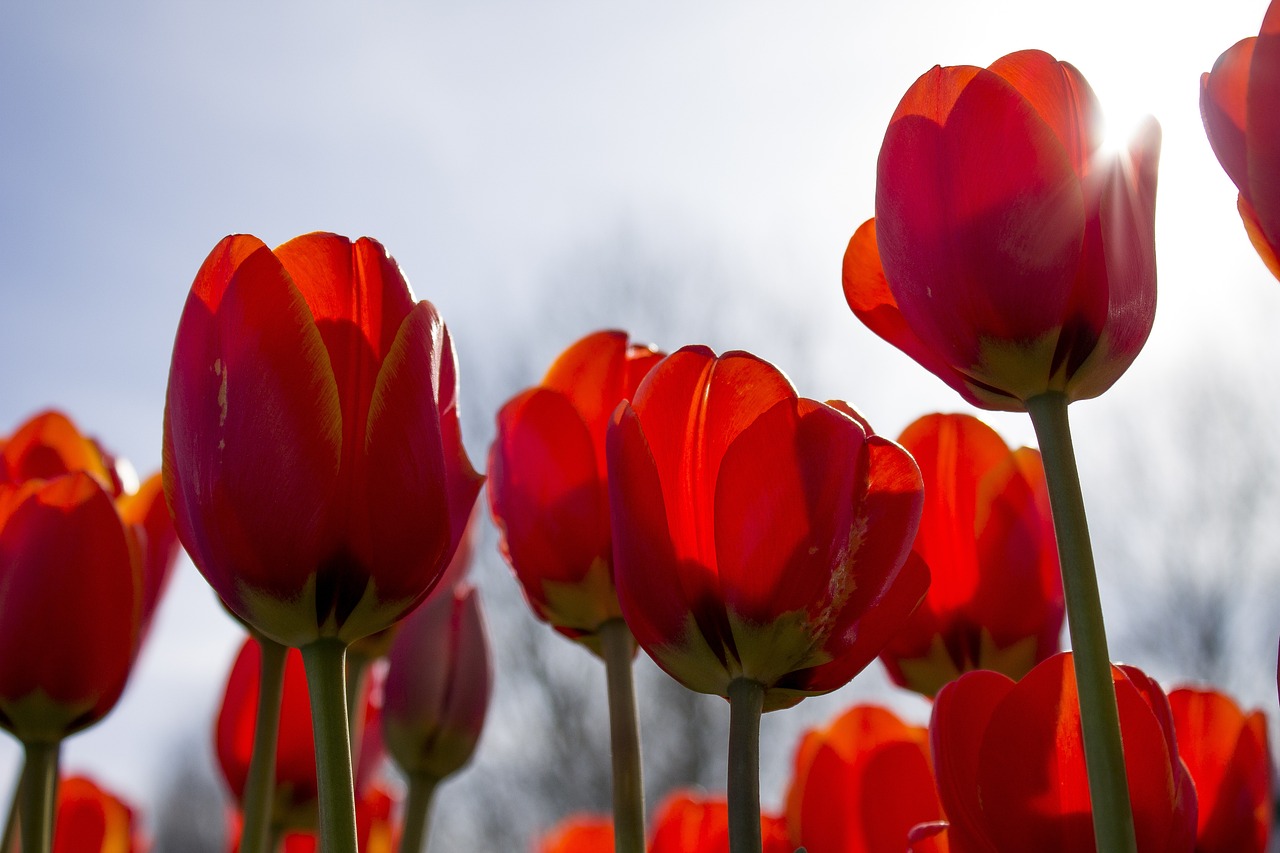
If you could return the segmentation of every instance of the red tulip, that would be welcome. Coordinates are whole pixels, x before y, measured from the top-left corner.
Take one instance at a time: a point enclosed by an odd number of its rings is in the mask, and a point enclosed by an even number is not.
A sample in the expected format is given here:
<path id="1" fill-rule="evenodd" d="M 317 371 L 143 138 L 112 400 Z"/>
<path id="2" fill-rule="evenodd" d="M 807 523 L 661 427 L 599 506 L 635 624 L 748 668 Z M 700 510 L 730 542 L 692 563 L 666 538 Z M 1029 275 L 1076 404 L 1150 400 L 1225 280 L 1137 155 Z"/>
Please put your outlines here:
<path id="1" fill-rule="evenodd" d="M 1048 853 L 1090 853 L 1095 847 L 1073 664 L 1068 652 L 1047 659 L 1016 684 L 1005 676 L 984 670 L 966 674 L 939 691 L 929 727 L 939 794 L 950 823 L 949 844 L 956 853 L 975 851 L 1032 850 Z M 1112 667 L 1139 853 L 1192 853 L 1196 828 L 1196 795 L 1192 781 L 1180 759 L 1169 703 L 1158 685 L 1133 667 Z"/>
<path id="2" fill-rule="evenodd" d="M 357 840 L 359 853 L 394 853 L 398 848 L 398 831 L 392 817 L 394 802 L 389 794 L 376 784 L 366 788 L 356 803 Z M 316 833 L 308 830 L 293 829 L 283 832 L 279 853 L 319 853 L 320 847 Z M 241 828 L 239 813 L 232 815 L 230 853 L 239 853 Z"/>
<path id="3" fill-rule="evenodd" d="M 539 386 L 520 393 L 503 406 L 497 417 L 497 434 L 489 456 L 489 498 L 491 511 L 501 534 L 501 546 L 535 614 L 568 637 L 597 643 L 596 632 L 603 623 L 621 616 L 614 587 L 605 441 L 609 418 L 620 401 L 632 397 L 641 380 L 663 354 L 649 347 L 631 344 L 623 331 L 600 331 L 584 337 L 559 356 Z"/>
<path id="4" fill-rule="evenodd" d="M 614 834 L 611 820 L 607 817 L 592 815 L 576 815 L 563 821 L 543 836 L 536 846 L 536 853 L 611 853 L 614 849 Z"/>
<path id="5" fill-rule="evenodd" d="M 29 479 L 51 479 L 78 471 L 90 474 L 112 498 L 125 524 L 130 526 L 142 549 L 143 563 L 143 592 L 139 646 L 145 637 L 172 572 L 177 554 L 176 534 L 164 499 L 160 474 L 154 475 L 140 486 L 130 463 L 106 452 L 97 441 L 82 434 L 66 416 L 57 411 L 47 411 L 30 418 L 6 441 L 0 443 L 0 482 L 20 483 Z"/>
<path id="6" fill-rule="evenodd" d="M 916 82 L 900 102 L 887 131 L 877 164 L 876 219 L 862 226 L 850 241 L 844 264 L 844 290 L 852 310 L 871 329 L 943 379 L 971 403 L 989 409 L 1022 411 L 1027 400 L 1048 392 L 1062 392 L 1070 401 L 1098 396 L 1116 381 L 1136 356 L 1150 332 L 1155 306 L 1154 203 L 1160 129 L 1151 121 L 1128 152 L 1116 157 L 1101 150 L 1101 119 L 1095 95 L 1077 69 L 1037 50 L 1003 56 L 987 70 L 969 66 L 935 67 Z"/>
<path id="7" fill-rule="evenodd" d="M 1169 694 L 1179 753 L 1195 785 L 1199 808 L 1196 853 L 1264 853 L 1268 848 L 1268 838 L 1272 820 L 1271 761 L 1267 744 L 1266 720 L 1260 710 L 1245 714 L 1231 699 L 1218 692 L 1207 689 L 1179 688 Z"/>
<path id="8" fill-rule="evenodd" d="M 652 369 L 631 402 L 618 408 L 608 438 L 616 581 L 623 614 L 636 639 L 663 669 L 695 691 L 725 695 L 735 678 L 751 679 L 766 687 L 765 710 L 777 709 L 840 687 L 870 662 L 919 602 L 928 584 L 927 572 L 918 561 L 906 562 L 922 508 L 921 475 L 907 453 L 837 408 L 800 397 L 778 369 L 744 352 L 717 356 L 701 346 L 679 350 Z"/>
<path id="9" fill-rule="evenodd" d="M 289 649 L 287 655 L 276 752 L 273 814 L 277 823 L 291 827 L 313 827 L 316 821 L 317 795 L 316 763 L 309 692 L 301 654 L 295 649 Z M 244 641 L 229 674 L 216 724 L 215 745 L 219 765 L 233 797 L 238 801 L 243 798 L 251 760 L 257 711 L 261 665 L 261 649 L 256 641 L 250 638 Z M 377 735 L 379 709 L 374 701 L 375 685 L 370 681 L 365 690 L 365 731 L 373 730 L 373 737 L 363 736 L 359 765 L 355 777 L 358 797 L 369 785 L 382 756 L 380 739 Z"/>
<path id="10" fill-rule="evenodd" d="M 114 705 L 123 690 L 137 647 L 142 617 L 143 582 L 140 546 L 132 530 L 123 523 L 110 496 L 90 474 L 77 472 L 46 480 L 35 479 L 20 483 L 0 483 L 0 615 L 0 724 L 25 742 L 52 743 L 101 719 Z"/>
<path id="11" fill-rule="evenodd" d="M 709 796 L 687 791 L 678 791 L 671 794 L 655 814 L 652 836 L 648 848 L 648 853 L 729 853 L 728 804 L 723 796 Z M 794 849 L 789 840 L 785 819 L 767 814 L 761 817 L 763 853 L 791 853 Z"/>
<path id="12" fill-rule="evenodd" d="M 398 267 L 376 241 L 310 233 L 270 251 L 253 236 L 230 236 L 216 247 L 197 274 L 177 332 L 168 387 L 164 436 L 165 486 L 180 537 L 198 568 L 234 613 L 267 636 L 285 645 L 302 646 L 330 636 L 345 643 L 388 626 L 411 610 L 438 579 L 456 548 L 482 480 L 471 468 L 459 436 L 455 359 L 449 335 L 431 303 L 415 301 Z"/>
<path id="13" fill-rule="evenodd" d="M 787 819 L 792 847 L 802 846 L 810 853 L 873 853 L 904 850 L 909 832 L 919 823 L 939 820 L 943 815 L 933 781 L 925 728 L 907 725 L 889 711 L 875 706 L 854 706 L 825 728 L 805 733 L 796 754 L 794 774 L 787 797 Z"/>
<path id="14" fill-rule="evenodd" d="M 86 777 L 73 776 L 62 779 L 58 787 L 53 853 L 132 853 L 147 849 L 135 826 L 134 811 L 121 800 Z"/>
<path id="15" fill-rule="evenodd" d="M 1064 610 L 1062 583 L 1045 479 L 1038 452 L 1027 448 L 1011 451 L 995 431 L 975 418 L 963 415 L 930 415 L 913 422 L 898 439 L 920 466 L 925 485 L 925 505 L 913 552 L 929 567 L 931 586 L 923 603 L 880 655 L 895 683 L 931 697 L 945 684 L 967 671 L 986 668 L 1019 679 L 1035 665 L 1059 650 Z"/>
<path id="16" fill-rule="evenodd" d="M 1212 71 L 1201 77 L 1201 112 L 1210 143 L 1219 161 L 1239 191 L 1238 209 L 1253 245 L 1273 274 L 1280 278 L 1280 136 L 1280 119 L 1274 106 L 1280 99 L 1280 4 L 1272 3 L 1264 17 L 1259 35 L 1241 40 L 1219 57 Z"/>
<path id="17" fill-rule="evenodd" d="M 470 758 L 480 736 L 492 688 L 492 671 L 489 648 L 476 590 L 465 584 L 455 588 L 453 594 L 434 596 L 406 620 L 392 645 L 382 707 L 382 732 L 388 752 L 409 777 L 420 775 L 435 783 L 460 769 Z"/>

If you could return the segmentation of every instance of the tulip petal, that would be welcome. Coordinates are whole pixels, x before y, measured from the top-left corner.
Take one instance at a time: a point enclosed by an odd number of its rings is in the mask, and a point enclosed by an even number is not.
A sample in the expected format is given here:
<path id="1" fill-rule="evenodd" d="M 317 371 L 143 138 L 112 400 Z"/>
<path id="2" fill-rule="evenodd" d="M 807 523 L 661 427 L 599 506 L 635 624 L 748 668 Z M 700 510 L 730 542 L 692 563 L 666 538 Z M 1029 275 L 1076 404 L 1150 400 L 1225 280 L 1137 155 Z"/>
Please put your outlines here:
<path id="1" fill-rule="evenodd" d="M 251 622 L 239 584 L 292 600 L 329 547 L 329 500 L 335 488 L 343 428 L 337 390 L 327 354 L 305 302 L 271 252 L 251 238 L 229 237 L 216 247 L 197 276 L 179 324 L 166 399 L 164 450 L 165 483 L 179 536 L 205 577 L 234 611 Z"/>
<path id="2" fill-rule="evenodd" d="M 558 624 L 565 616 L 550 611 L 543 586 L 547 582 L 565 584 L 582 582 L 595 562 L 612 560 L 606 484 L 597 463 L 592 437 L 574 405 L 563 394 L 537 387 L 515 397 L 502 408 L 497 417 L 497 434 L 489 458 L 489 500 L 501 534 L 501 546 L 522 584 L 530 604 L 542 618 Z M 572 626 L 590 631 L 600 626 L 598 622 Z"/>
<path id="3" fill-rule="evenodd" d="M 28 420 L 0 448 L 0 482 L 20 482 L 32 479 L 50 479 L 75 471 L 86 471 L 114 496 L 112 475 L 102 454 L 93 442 L 84 437 L 70 420 L 60 412 L 46 411 Z"/>
<path id="4" fill-rule="evenodd" d="M 1242 194 L 1249 194 L 1249 174 L 1245 132 L 1248 113 L 1248 95 L 1250 72 L 1256 38 L 1251 37 L 1240 41 L 1221 55 L 1215 63 L 1212 71 L 1202 75 L 1200 103 L 1202 118 L 1210 143 L 1221 165 Z"/>
<path id="5" fill-rule="evenodd" d="M 1077 175 L 1083 176 L 1088 169 L 1089 159 L 1103 141 L 1101 131 L 1103 124 L 1100 105 L 1092 88 L 1076 68 L 1068 63 L 1058 61 L 1044 51 L 1024 50 L 999 58 L 988 69 L 1003 78 L 1028 101 L 1041 119 L 1051 128 L 1061 143 Z"/>
<path id="6" fill-rule="evenodd" d="M 1270 4 L 1254 46 L 1247 89 L 1246 154 L 1248 169 L 1248 193 L 1240 186 L 1255 212 L 1262 231 L 1271 247 L 1280 246 L 1280 112 L 1275 107 L 1280 101 L 1280 6 Z"/>
<path id="7" fill-rule="evenodd" d="M 161 474 L 155 474 L 142 484 L 138 492 L 119 498 L 117 504 L 122 520 L 140 532 L 139 538 L 143 545 L 143 577 L 142 622 L 139 644 L 144 640 L 160 600 L 168 585 L 177 556 L 178 544 L 172 518 L 165 501 Z"/>

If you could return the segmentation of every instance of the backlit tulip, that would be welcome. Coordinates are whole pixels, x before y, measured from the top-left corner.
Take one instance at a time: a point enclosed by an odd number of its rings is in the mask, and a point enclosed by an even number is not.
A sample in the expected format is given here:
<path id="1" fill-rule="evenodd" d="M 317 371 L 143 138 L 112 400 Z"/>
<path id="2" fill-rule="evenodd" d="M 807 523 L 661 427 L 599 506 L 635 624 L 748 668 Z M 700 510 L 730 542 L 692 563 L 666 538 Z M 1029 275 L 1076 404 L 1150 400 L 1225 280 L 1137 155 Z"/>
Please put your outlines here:
<path id="1" fill-rule="evenodd" d="M 304 646 L 326 637 L 348 642 L 388 626 L 413 608 L 436 582 L 455 550 L 482 480 L 470 467 L 459 436 L 456 369 L 452 342 L 433 305 L 415 300 L 397 265 L 376 241 L 316 233 L 296 238 L 272 251 L 253 236 L 228 236 L 214 249 L 196 276 L 177 331 L 168 385 L 164 437 L 164 482 L 179 535 L 198 568 L 230 608 L 255 629 L 285 645 Z"/>
<path id="2" fill-rule="evenodd" d="M 1169 694 L 1179 753 L 1196 787 L 1199 814 L 1195 853 L 1263 853 L 1267 850 L 1272 818 L 1271 758 L 1268 751 L 1266 721 L 1260 710 L 1246 714 L 1227 696 L 1210 689 L 1179 688 Z"/>
<path id="3" fill-rule="evenodd" d="M 927 572 L 918 562 L 906 562 L 923 502 L 919 471 L 907 453 L 840 409 L 798 396 L 782 372 L 752 355 L 736 352 L 718 357 L 703 347 L 687 347 L 654 366 L 631 401 L 617 409 L 608 435 L 609 485 L 615 543 L 615 573 L 622 612 L 638 642 L 664 670 L 695 691 L 725 695 L 738 678 L 763 685 L 765 710 L 791 706 L 804 697 L 837 689 L 869 663 L 917 605 L 928 585 Z"/>
<path id="4" fill-rule="evenodd" d="M 136 829 L 133 810 L 121 800 L 86 777 L 73 776 L 62 780 L 59 785 L 53 853 L 132 853 L 146 849 Z"/>
<path id="5" fill-rule="evenodd" d="M 888 710 L 873 706 L 854 706 L 826 727 L 805 733 L 796 752 L 793 778 L 787 797 L 787 819 L 792 847 L 802 846 L 810 853 L 875 853 L 904 850 L 909 833 L 917 824 L 940 820 L 942 812 L 935 789 L 928 749 L 928 733 L 924 727 L 906 725 Z"/>
<path id="6" fill-rule="evenodd" d="M 0 483 L 0 615 L 0 724 L 25 742 L 53 743 L 101 719 L 114 705 L 123 690 L 136 650 L 141 625 L 143 588 L 141 548 L 130 527 L 124 525 L 111 497 L 91 475 L 78 471 L 48 480 L 33 479 L 22 483 Z"/>
<path id="7" fill-rule="evenodd" d="M 609 418 L 621 400 L 631 398 L 644 375 L 663 355 L 649 347 L 630 343 L 625 332 L 605 331 L 591 334 L 570 346 L 553 364 L 540 385 L 516 395 L 497 414 L 497 434 L 489 456 L 489 504 L 501 535 L 501 546 L 535 614 L 570 638 L 580 638 L 598 648 L 597 630 L 604 622 L 621 616 L 614 587 L 605 444 Z"/>
<path id="8" fill-rule="evenodd" d="M 286 827 L 315 827 L 317 799 L 316 761 L 308 687 L 301 654 L 295 649 L 288 649 L 285 667 L 279 731 L 276 746 L 274 800 L 271 811 L 273 824 Z M 233 797 L 238 801 L 243 799 L 249 773 L 258 703 L 262 651 L 254 639 L 245 639 L 229 673 L 215 728 L 215 749 L 219 765 Z M 363 746 L 355 775 L 357 796 L 367 788 L 382 757 L 380 739 L 377 735 L 378 709 L 373 702 L 373 683 L 365 691 L 365 727 L 374 726 L 374 737 L 362 737 Z"/>
<path id="9" fill-rule="evenodd" d="M 1029 399 L 1053 391 L 1075 400 L 1099 396 L 1128 368 L 1149 335 L 1155 308 L 1154 206 L 1160 129 L 1152 121 L 1143 128 L 1130 150 L 1113 155 L 1101 148 L 1102 119 L 1094 93 L 1076 68 L 1039 51 L 1024 51 L 1001 58 L 987 69 L 968 66 L 934 67 L 912 85 L 892 117 L 877 163 L 876 219 L 857 229 L 844 259 L 844 290 L 852 310 L 867 326 L 947 382 L 968 401 L 983 408 L 1021 411 Z"/>
<path id="10" fill-rule="evenodd" d="M 1048 496 L 1038 451 L 1025 448 L 1012 452 L 994 430 L 975 418 L 964 415 L 929 415 L 911 424 L 897 440 L 919 464 L 925 485 L 924 511 L 913 551 L 928 567 L 932 583 L 924 601 L 880 656 L 896 683 L 931 697 L 947 682 L 973 669 L 989 669 L 1019 679 L 1035 665 L 1059 650 L 1064 611 L 1063 591 Z"/>
<path id="11" fill-rule="evenodd" d="M 648 853 L 729 853 L 728 822 L 728 806 L 724 797 L 685 791 L 677 791 L 670 795 L 655 814 Z M 765 814 L 760 818 L 764 853 L 791 853 L 794 849 L 789 840 L 785 820 L 778 816 Z"/>
<path id="12" fill-rule="evenodd" d="M 1210 143 L 1220 163 L 1239 191 L 1238 209 L 1253 245 L 1273 274 L 1280 278 L 1280 120 L 1275 106 L 1280 100 L 1280 3 L 1273 3 L 1268 7 L 1258 36 L 1243 39 L 1221 55 L 1211 71 L 1201 77 L 1201 112 Z"/>
<path id="13" fill-rule="evenodd" d="M 939 795 L 950 823 L 949 842 L 952 851 L 1042 851 L 1046 853 L 1090 853 L 1095 847 L 1073 666 L 1069 652 L 1049 658 L 1017 683 L 1000 674 L 982 670 L 964 675 L 939 691 L 929 727 Z M 1196 796 L 1192 781 L 1181 761 L 1168 701 L 1158 685 L 1134 667 L 1112 667 L 1139 853 L 1192 853 L 1196 830 Z"/>

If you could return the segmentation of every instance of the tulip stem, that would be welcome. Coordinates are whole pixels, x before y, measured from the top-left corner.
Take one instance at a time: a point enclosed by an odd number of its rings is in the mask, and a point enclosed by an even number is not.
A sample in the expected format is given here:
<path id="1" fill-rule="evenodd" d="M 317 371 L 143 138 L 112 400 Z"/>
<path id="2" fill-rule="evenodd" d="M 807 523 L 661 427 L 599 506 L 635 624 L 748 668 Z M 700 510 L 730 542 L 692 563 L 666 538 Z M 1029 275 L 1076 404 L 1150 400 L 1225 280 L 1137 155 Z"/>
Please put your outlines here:
<path id="1" fill-rule="evenodd" d="M 321 853 L 357 853 L 357 832 L 355 819 L 354 790 L 345 688 L 345 643 L 335 638 L 321 638 L 302 648 L 311 704 L 316 753 L 321 837 Z"/>
<path id="2" fill-rule="evenodd" d="M 1080 482 L 1070 433 L 1067 396 L 1055 391 L 1030 399 L 1025 403 L 1040 445 L 1056 533 L 1073 654 L 1096 843 L 1098 853 L 1137 853 L 1116 698 L 1097 580 Z"/>
<path id="3" fill-rule="evenodd" d="M 644 797 L 638 716 L 634 688 L 632 662 L 635 646 L 631 631 L 620 617 L 603 622 L 599 630 L 602 657 L 605 662 L 610 716 L 613 787 L 613 806 L 616 853 L 644 853 Z"/>
<path id="4" fill-rule="evenodd" d="M 439 780 L 432 776 L 424 773 L 411 773 L 408 780 L 408 794 L 404 816 L 404 824 L 398 853 L 422 853 L 428 840 L 430 810 L 434 793 Z"/>
<path id="5" fill-rule="evenodd" d="M 53 826 L 58 780 L 58 770 L 61 740 L 49 742 L 29 741 L 24 742 L 25 757 L 19 791 L 20 800 L 19 813 L 22 853 L 49 853 L 52 845 Z"/>
<path id="6" fill-rule="evenodd" d="M 762 853 L 762 844 L 759 789 L 759 754 L 760 726 L 763 710 L 764 686 L 755 680 L 739 677 L 730 682 L 727 693 L 730 706 L 730 721 L 728 767 L 728 814 L 730 853 Z"/>
<path id="7" fill-rule="evenodd" d="M 240 845 L 241 853 L 269 853 L 271 841 L 270 827 L 274 802 L 275 768 L 284 676 L 288 651 L 286 647 L 255 632 L 254 637 L 260 649 L 259 688 L 255 722 L 253 746 L 242 802 L 244 819 Z"/>

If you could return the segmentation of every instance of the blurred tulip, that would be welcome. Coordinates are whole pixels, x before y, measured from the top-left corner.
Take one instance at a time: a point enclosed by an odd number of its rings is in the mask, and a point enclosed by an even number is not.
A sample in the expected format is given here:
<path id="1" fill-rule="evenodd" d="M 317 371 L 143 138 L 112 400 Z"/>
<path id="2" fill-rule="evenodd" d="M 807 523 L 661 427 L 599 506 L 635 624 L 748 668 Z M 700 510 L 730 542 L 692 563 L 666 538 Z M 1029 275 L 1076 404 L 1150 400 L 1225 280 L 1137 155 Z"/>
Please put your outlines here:
<path id="1" fill-rule="evenodd" d="M 614 834 L 611 820 L 606 816 L 578 815 L 569 818 L 556 825 L 536 844 L 535 853 L 612 853 L 614 849 Z"/>
<path id="2" fill-rule="evenodd" d="M 136 473 L 127 461 L 109 454 L 97 441 L 82 434 L 63 413 L 46 410 L 21 425 L 12 436 L 0 443 L 0 482 L 20 483 L 32 479 L 49 480 L 78 471 L 88 474 L 112 497 L 124 523 L 131 528 L 139 543 L 143 558 L 143 593 L 138 644 L 140 648 L 170 577 L 176 560 L 178 545 L 173 523 L 164 500 L 161 478 L 158 472 L 139 486 Z"/>
<path id="3" fill-rule="evenodd" d="M 1114 383 L 1134 359 L 1149 335 L 1155 308 L 1154 202 L 1160 134 L 1153 120 L 1144 127 L 1130 150 L 1117 156 L 1100 149 L 1102 120 L 1094 92 L 1074 67 L 1036 50 L 1003 56 L 987 70 L 969 66 L 935 67 L 914 83 L 893 114 L 877 163 L 876 219 L 861 226 L 851 240 L 844 261 L 844 290 L 851 309 L 870 329 L 914 358 L 973 404 L 987 409 L 1021 411 L 1030 398 L 1055 391 L 1074 401 L 1098 396 Z"/>
<path id="4" fill-rule="evenodd" d="M 88 474 L 77 472 L 52 479 L 0 484 L 0 626 L 0 724 L 25 742 L 53 743 L 100 720 L 113 707 L 124 688 L 136 650 L 142 612 L 142 570 L 139 543 L 129 527 L 125 527 L 109 494 Z"/>
<path id="5" fill-rule="evenodd" d="M 309 692 L 301 654 L 295 649 L 288 649 L 285 667 L 275 765 L 274 802 L 270 810 L 272 826 L 314 828 L 317 817 L 317 773 Z M 243 800 L 250 767 L 257 713 L 262 654 L 258 642 L 250 638 L 244 641 L 229 674 L 216 723 L 215 747 L 219 765 L 232 796 L 238 801 Z M 366 731 L 372 731 L 372 737 L 362 735 L 361 759 L 355 773 L 357 797 L 368 788 L 383 754 L 377 728 L 379 715 L 371 683 L 365 694 L 366 714 Z"/>
<path id="6" fill-rule="evenodd" d="M 1241 40 L 1221 55 L 1211 71 L 1201 77 L 1201 113 L 1210 143 L 1220 163 L 1239 191 L 1238 209 L 1253 245 L 1272 273 L 1280 278 L 1280 153 L 1280 119 L 1274 106 L 1280 99 L 1280 3 L 1272 2 L 1265 14 L 1259 35 Z"/>
<path id="7" fill-rule="evenodd" d="M 631 398 L 641 380 L 663 354 L 652 348 L 630 343 L 625 332 L 602 330 L 577 341 L 558 357 L 538 387 L 526 390 L 508 401 L 497 415 L 497 435 L 490 451 L 488 492 L 491 511 L 501 534 L 501 546 L 535 614 L 567 637 L 582 640 L 599 653 L 599 626 L 621 615 L 614 586 L 605 439 L 610 417 L 620 401 Z"/>
<path id="8" fill-rule="evenodd" d="M 397 850 L 398 834 L 392 815 L 395 800 L 378 785 L 370 785 L 356 803 L 356 815 L 358 831 L 358 850 L 362 853 L 393 853 Z M 293 829 L 282 832 L 275 853 L 320 853 L 320 847 L 315 831 Z M 240 853 L 239 841 L 241 825 L 238 815 L 232 815 L 230 853 Z"/>
<path id="9" fill-rule="evenodd" d="M 133 810 L 121 800 L 86 777 L 72 776 L 62 780 L 59 786 L 53 853 L 139 853 L 147 848 L 135 826 Z"/>
<path id="10" fill-rule="evenodd" d="M 771 365 L 744 352 L 716 356 L 703 347 L 688 347 L 668 357 L 650 372 L 631 402 L 619 407 L 607 437 L 618 593 L 625 618 L 638 642 L 663 669 L 692 690 L 725 696 L 735 680 L 750 680 L 765 687 L 764 710 L 778 709 L 842 686 L 873 659 L 922 598 L 929 580 L 922 563 L 906 561 L 923 501 L 919 471 L 907 453 L 837 408 L 799 397 L 784 375 Z"/>
<path id="11" fill-rule="evenodd" d="M 477 592 L 467 584 L 455 587 L 452 595 L 435 595 L 406 619 L 388 654 L 389 665 L 383 694 L 382 731 L 387 751 L 409 779 L 409 793 L 405 811 L 403 850 L 419 851 L 427 836 L 427 820 L 435 786 L 467 764 L 480 737 L 492 689 L 491 657 Z"/>
<path id="12" fill-rule="evenodd" d="M 1041 851 L 1045 853 L 1089 853 L 1095 846 L 1074 673 L 1070 652 L 1047 659 L 1016 684 L 1005 676 L 983 670 L 967 674 L 941 689 L 934 706 L 930 734 L 939 794 L 950 823 L 948 834 L 952 851 Z M 1134 667 L 1112 667 L 1139 853 L 1190 853 L 1194 849 L 1197 817 L 1195 787 L 1179 756 L 1169 704 L 1159 686 Z"/>
<path id="13" fill-rule="evenodd" d="M 1198 802 L 1198 821 L 1196 853 L 1266 853 L 1272 820 L 1272 765 L 1267 743 L 1266 721 L 1260 710 L 1246 714 L 1227 696 L 1210 689 L 1179 688 L 1169 694 L 1179 753 L 1195 785 Z"/>
<path id="14" fill-rule="evenodd" d="M 655 813 L 653 830 L 647 853 L 729 853 L 728 804 L 723 796 L 713 796 L 687 791 L 676 791 L 670 795 Z M 763 853 L 791 853 L 794 849 L 789 840 L 785 819 L 777 816 L 763 815 L 761 819 Z"/>
<path id="15" fill-rule="evenodd" d="M 875 853 L 904 850 L 909 833 L 917 824 L 939 820 L 943 815 L 934 784 L 925 728 L 907 725 L 885 708 L 861 705 L 849 709 L 825 728 L 806 731 L 796 752 L 794 772 L 787 796 L 787 818 L 792 846 L 802 846 L 810 853 Z"/>
<path id="16" fill-rule="evenodd" d="M 296 238 L 272 251 L 252 236 L 227 236 L 212 252 L 196 276 L 177 331 L 169 380 L 164 433 L 164 482 L 180 538 L 200 570 L 229 607 L 255 629 L 282 644 L 301 647 L 329 637 L 345 643 L 386 627 L 409 612 L 437 581 L 453 554 L 483 478 L 471 469 L 459 433 L 455 360 L 451 338 L 431 303 L 416 301 L 398 267 L 377 241 L 317 233 Z"/>
<path id="17" fill-rule="evenodd" d="M 1025 448 L 1012 452 L 994 430 L 975 418 L 964 415 L 929 415 L 911 424 L 897 440 L 919 464 L 925 485 L 924 509 L 913 552 L 929 567 L 931 585 L 924 601 L 880 656 L 895 683 L 931 697 L 946 683 L 971 669 L 991 669 L 1018 680 L 1036 664 L 1059 650 L 1064 611 L 1063 589 L 1047 489 L 1038 451 Z"/>

